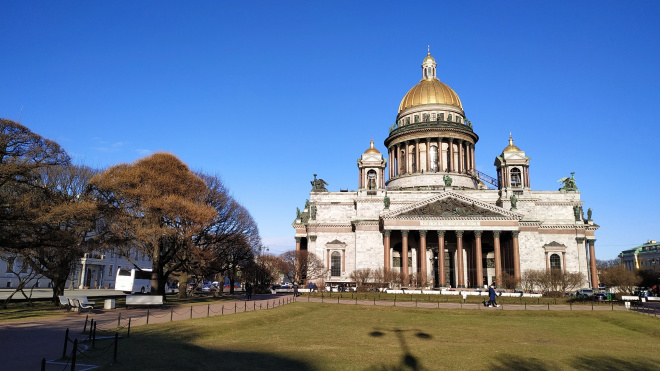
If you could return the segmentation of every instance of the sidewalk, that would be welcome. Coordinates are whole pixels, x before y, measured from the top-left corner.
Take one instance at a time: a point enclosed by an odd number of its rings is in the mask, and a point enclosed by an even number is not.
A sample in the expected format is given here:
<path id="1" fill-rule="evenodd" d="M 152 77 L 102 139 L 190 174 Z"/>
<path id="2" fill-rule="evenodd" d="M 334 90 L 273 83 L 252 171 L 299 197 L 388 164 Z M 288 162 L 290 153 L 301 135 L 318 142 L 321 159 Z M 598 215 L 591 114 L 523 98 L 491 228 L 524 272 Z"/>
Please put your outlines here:
<path id="1" fill-rule="evenodd" d="M 3 354 L 1 369 L 12 370 L 36 370 L 40 368 L 42 358 L 50 361 L 61 359 L 66 331 L 68 327 L 70 339 L 78 338 L 79 344 L 88 337 L 88 333 L 82 333 L 88 313 L 81 313 L 67 312 L 63 310 L 63 316 L 38 319 L 29 319 L 21 321 L 12 321 L 0 322 L 0 348 Z M 114 330 L 119 322 L 122 327 L 128 326 L 129 317 L 131 321 L 131 327 L 147 324 L 147 315 L 149 324 L 163 323 L 172 320 L 180 320 L 238 313 L 245 311 L 269 309 L 286 303 L 293 296 L 265 295 L 257 295 L 253 301 L 245 301 L 239 297 L 235 300 L 210 304 L 194 304 L 190 306 L 166 307 L 161 309 L 155 308 L 124 309 L 120 308 L 112 310 L 95 309 L 88 317 L 97 322 L 97 330 Z M 62 370 L 63 364 L 48 362 L 46 370 Z M 72 346 L 69 342 L 67 354 L 71 354 Z M 77 364 L 85 361 L 83 357 L 78 357 Z M 84 370 L 86 367 L 76 367 L 77 370 Z"/>

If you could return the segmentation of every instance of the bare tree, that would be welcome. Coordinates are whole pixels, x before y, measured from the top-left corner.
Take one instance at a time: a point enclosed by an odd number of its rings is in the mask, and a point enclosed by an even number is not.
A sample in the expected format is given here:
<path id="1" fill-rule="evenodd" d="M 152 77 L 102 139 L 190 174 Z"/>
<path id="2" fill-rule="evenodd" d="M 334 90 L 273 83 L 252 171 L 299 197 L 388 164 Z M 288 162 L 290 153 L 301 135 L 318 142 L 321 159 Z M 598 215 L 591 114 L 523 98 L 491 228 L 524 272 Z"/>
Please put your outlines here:
<path id="1" fill-rule="evenodd" d="M 286 264 L 287 268 L 285 275 L 292 282 L 300 284 L 309 280 L 315 280 L 324 277 L 327 272 L 322 260 L 317 257 L 316 255 L 305 250 L 293 250 L 284 253 L 280 256 Z"/>
<path id="2" fill-rule="evenodd" d="M 366 284 L 371 280 L 373 276 L 373 271 L 369 268 L 363 268 L 361 269 L 355 270 L 351 272 L 350 276 L 349 276 L 351 280 L 356 282 L 357 288 L 359 290 L 365 288 Z"/>
<path id="3" fill-rule="evenodd" d="M 615 267 L 604 268 L 599 270 L 599 276 L 600 282 L 612 288 L 616 288 L 623 292 L 632 293 L 635 287 L 642 283 L 642 279 L 637 271 L 631 271 L 626 269 L 624 265 L 614 266 Z"/>

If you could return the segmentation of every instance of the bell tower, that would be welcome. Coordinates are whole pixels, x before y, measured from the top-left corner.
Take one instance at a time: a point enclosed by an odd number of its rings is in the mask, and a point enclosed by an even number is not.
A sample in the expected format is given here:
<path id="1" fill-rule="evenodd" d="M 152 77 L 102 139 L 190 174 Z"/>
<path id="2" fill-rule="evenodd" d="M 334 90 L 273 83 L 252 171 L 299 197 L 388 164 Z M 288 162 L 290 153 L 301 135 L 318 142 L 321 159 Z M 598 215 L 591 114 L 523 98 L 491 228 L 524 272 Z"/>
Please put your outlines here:
<path id="1" fill-rule="evenodd" d="M 374 191 L 385 188 L 385 183 L 384 176 L 387 162 L 379 151 L 374 148 L 374 143 L 372 138 L 369 148 L 365 151 L 357 161 L 359 172 L 359 189 L 361 190 Z"/>
<path id="2" fill-rule="evenodd" d="M 529 172 L 529 164 L 530 158 L 525 155 L 525 152 L 513 144 L 513 140 L 510 133 L 509 145 L 503 149 L 502 154 L 496 157 L 494 164 L 497 170 L 498 188 L 506 192 L 508 197 L 508 193 L 515 194 L 522 194 L 524 190 L 531 190 Z"/>

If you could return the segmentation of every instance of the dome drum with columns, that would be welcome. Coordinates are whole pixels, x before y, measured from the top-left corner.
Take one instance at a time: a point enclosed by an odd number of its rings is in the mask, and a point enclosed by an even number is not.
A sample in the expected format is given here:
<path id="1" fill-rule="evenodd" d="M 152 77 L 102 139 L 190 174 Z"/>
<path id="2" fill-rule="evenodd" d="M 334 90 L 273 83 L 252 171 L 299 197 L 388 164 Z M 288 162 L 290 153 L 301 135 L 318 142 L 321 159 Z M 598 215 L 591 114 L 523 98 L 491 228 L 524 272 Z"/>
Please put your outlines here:
<path id="1" fill-rule="evenodd" d="M 364 269 L 379 270 L 393 277 L 389 286 L 481 288 L 488 283 L 503 288 L 505 275 L 510 275 L 519 289 L 525 270 L 554 270 L 582 273 L 584 281 L 581 286 L 598 287 L 595 260 L 595 232 L 599 227 L 581 214 L 583 203 L 572 176 L 572 186 L 556 191 L 534 191 L 530 185 L 530 158 L 509 138 L 509 143 L 494 161 L 496 177 L 491 178 L 476 169 L 475 148 L 479 138 L 466 118 L 459 96 L 448 86 L 437 79 L 437 63 L 429 53 L 422 63 L 422 80 L 409 90 L 402 100 L 393 126 L 384 142 L 387 151 L 381 153 L 371 140 L 369 148 L 357 159 L 358 174 L 357 191 L 332 192 L 317 186 L 316 178 L 306 206 L 293 223 L 297 250 L 307 250 L 323 261 L 328 271 L 321 277 L 300 277 L 300 282 L 309 280 L 331 284 L 351 283 L 351 272 Z M 497 189 L 487 189 L 484 182 L 494 185 Z"/>

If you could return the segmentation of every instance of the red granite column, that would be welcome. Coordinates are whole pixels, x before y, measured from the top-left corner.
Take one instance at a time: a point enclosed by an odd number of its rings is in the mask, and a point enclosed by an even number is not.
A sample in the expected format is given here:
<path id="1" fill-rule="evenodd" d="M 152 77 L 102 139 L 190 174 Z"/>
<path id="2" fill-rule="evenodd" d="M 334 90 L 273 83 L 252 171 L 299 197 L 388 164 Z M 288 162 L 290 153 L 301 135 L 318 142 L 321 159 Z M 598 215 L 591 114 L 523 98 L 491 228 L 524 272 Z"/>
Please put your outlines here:
<path id="1" fill-rule="evenodd" d="M 476 275 L 476 279 L 475 286 L 480 289 L 483 285 L 483 269 L 482 246 L 482 231 L 475 231 L 475 253 Z"/>
<path id="2" fill-rule="evenodd" d="M 429 172 L 431 168 L 430 161 L 430 138 L 426 138 L 426 172 Z"/>
<path id="3" fill-rule="evenodd" d="M 426 286 L 427 276 L 427 251 L 426 237 L 427 231 L 423 230 L 419 230 L 420 238 L 420 244 L 419 248 L 420 256 L 419 260 L 420 260 L 421 273 L 423 286 Z"/>
<path id="4" fill-rule="evenodd" d="M 408 235 L 409 231 L 405 230 L 401 230 L 402 240 L 402 257 L 403 281 L 404 284 L 409 284 L 409 277 L 408 254 Z"/>
<path id="5" fill-rule="evenodd" d="M 464 271 L 463 247 L 463 241 L 462 237 L 464 232 L 459 230 L 455 232 L 457 239 L 457 262 L 458 288 L 465 288 Z"/>
<path id="6" fill-rule="evenodd" d="M 439 287 L 445 287 L 446 285 L 445 257 L 445 241 L 444 239 L 445 231 L 437 230 L 438 238 L 438 247 L 439 245 L 438 254 L 438 261 L 439 283 Z"/>
<path id="7" fill-rule="evenodd" d="M 593 290 L 598 288 L 598 281 L 596 261 L 595 254 L 595 239 L 590 239 L 592 240 L 587 240 L 587 241 L 589 245 L 590 265 L 591 281 Z"/>
<path id="8" fill-rule="evenodd" d="M 496 284 L 498 288 L 502 286 L 502 267 L 500 245 L 500 231 L 493 231 L 494 241 L 495 268 Z"/>
<path id="9" fill-rule="evenodd" d="M 512 231 L 513 241 L 513 255 L 514 275 L 516 283 L 516 288 L 521 288 L 521 273 L 520 262 L 519 247 L 519 243 L 518 239 L 519 231 Z"/>
<path id="10" fill-rule="evenodd" d="M 386 230 L 382 233 L 384 233 L 384 271 L 385 273 L 389 272 L 391 263 L 390 252 L 390 236 L 391 232 L 390 230 Z"/>
<path id="11" fill-rule="evenodd" d="M 296 251 L 300 251 L 301 247 L 301 237 L 295 237 L 296 245 Z"/>

